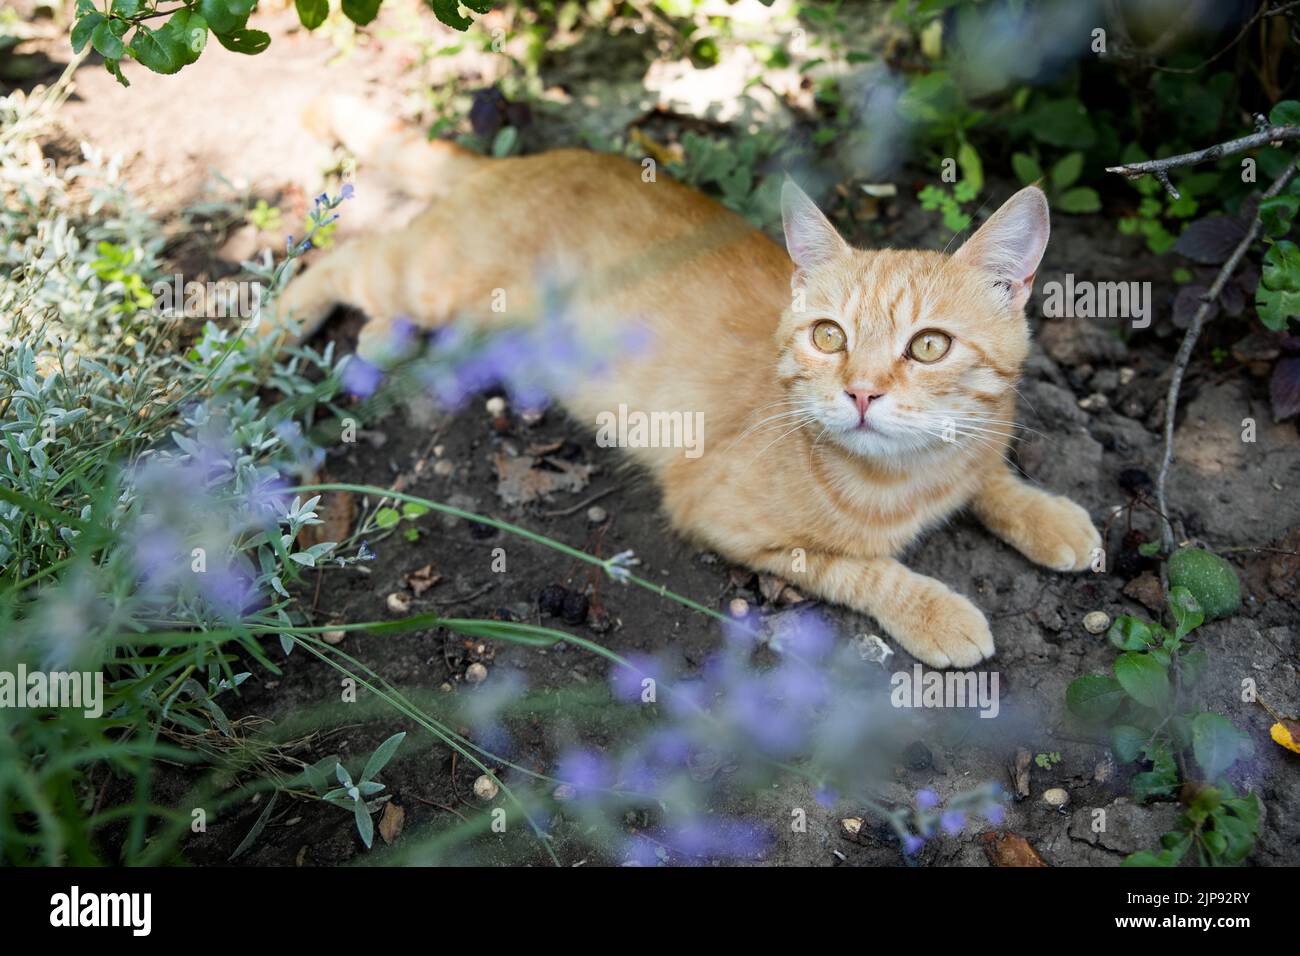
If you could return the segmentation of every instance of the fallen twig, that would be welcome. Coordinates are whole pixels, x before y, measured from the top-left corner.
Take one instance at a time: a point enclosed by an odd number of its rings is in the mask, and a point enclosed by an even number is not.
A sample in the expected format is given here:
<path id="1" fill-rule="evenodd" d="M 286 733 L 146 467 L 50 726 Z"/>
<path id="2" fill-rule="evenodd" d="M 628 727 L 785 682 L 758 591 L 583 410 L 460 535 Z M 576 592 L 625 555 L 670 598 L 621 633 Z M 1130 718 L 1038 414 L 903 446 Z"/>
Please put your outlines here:
<path id="1" fill-rule="evenodd" d="M 1255 133 L 1201 150 L 1164 158 L 1110 167 L 1105 170 L 1133 179 L 1150 174 L 1156 177 L 1175 200 L 1180 198 L 1180 194 L 1169 178 L 1169 170 L 1213 160 L 1268 145 L 1272 143 L 1300 139 L 1300 125 L 1263 125 Z M 1277 194 L 1270 191 L 1269 196 Z"/>
<path id="2" fill-rule="evenodd" d="M 1162 537 L 1165 551 L 1173 550 L 1174 532 L 1166 497 L 1165 486 L 1173 455 L 1175 416 L 1181 383 L 1192 353 L 1212 305 L 1258 235 L 1261 227 L 1260 215 L 1257 211 L 1246 233 L 1222 266 L 1194 314 L 1174 361 L 1166 402 L 1162 461 L 1155 482 L 1157 508 L 1165 517 Z M 1263 198 L 1270 198 L 1279 194 L 1295 173 L 1300 156 L 1297 155 L 1263 194 Z M 1300 138 L 1300 126 L 1270 128 L 1294 130 Z"/>

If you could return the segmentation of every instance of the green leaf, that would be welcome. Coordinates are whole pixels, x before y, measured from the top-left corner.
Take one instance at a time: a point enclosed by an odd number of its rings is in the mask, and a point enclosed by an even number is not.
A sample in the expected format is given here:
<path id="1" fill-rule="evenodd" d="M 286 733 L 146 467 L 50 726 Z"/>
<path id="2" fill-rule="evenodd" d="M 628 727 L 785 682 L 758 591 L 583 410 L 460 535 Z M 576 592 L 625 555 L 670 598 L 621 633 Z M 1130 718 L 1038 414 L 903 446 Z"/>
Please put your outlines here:
<path id="1" fill-rule="evenodd" d="M 271 39 L 269 35 L 263 31 L 248 29 L 242 29 L 230 34 L 218 34 L 218 40 L 222 46 L 231 51 L 247 55 L 255 55 L 263 51 L 269 46 Z"/>
<path id="2" fill-rule="evenodd" d="M 1127 694 L 1143 706 L 1159 709 L 1167 703 L 1170 689 L 1167 671 L 1158 661 L 1148 654 L 1129 651 L 1119 656 L 1114 665 L 1116 679 Z"/>
<path id="3" fill-rule="evenodd" d="M 1118 725 L 1111 729 L 1110 738 L 1111 748 L 1115 755 L 1121 762 L 1130 763 L 1138 759 L 1147 740 L 1150 735 L 1141 729 L 1130 725 Z"/>
<path id="4" fill-rule="evenodd" d="M 973 195 L 976 195 L 983 189 L 984 177 L 981 159 L 978 153 L 968 141 L 963 140 L 959 145 L 956 158 L 962 175 L 963 182 L 967 183 Z"/>
<path id="5" fill-rule="evenodd" d="M 361 782 L 367 782 L 372 780 L 392 758 L 398 748 L 406 736 L 406 732 L 399 732 L 386 740 L 376 749 L 367 763 L 360 778 Z"/>
<path id="6" fill-rule="evenodd" d="M 1276 104 L 1269 113 L 1269 122 L 1274 125 L 1300 125 L 1300 101 L 1292 100 L 1284 100 Z"/>
<path id="7" fill-rule="evenodd" d="M 402 514 L 405 518 L 414 520 L 426 514 L 430 511 L 426 506 L 411 502 L 405 502 L 402 507 Z"/>
<path id="8" fill-rule="evenodd" d="M 113 0 L 110 8 L 112 13 L 120 17 L 129 18 L 141 11 L 142 4 L 141 0 Z"/>
<path id="9" fill-rule="evenodd" d="M 173 38 L 138 24 L 129 46 L 129 51 L 133 58 L 152 71 L 161 74 L 174 74 L 184 65 L 184 60 L 178 57 Z"/>
<path id="10" fill-rule="evenodd" d="M 379 509 L 375 516 L 376 525 L 381 529 L 387 529 L 393 527 L 400 522 L 401 518 L 400 513 L 396 509 L 389 507 Z"/>
<path id="11" fill-rule="evenodd" d="M 219 36 L 233 34 L 243 29 L 247 22 L 252 5 L 244 0 L 199 0 L 198 11 L 203 17 L 213 32 Z"/>
<path id="12" fill-rule="evenodd" d="M 1139 619 L 1129 615 L 1121 615 L 1115 619 L 1107 633 L 1107 638 L 1113 646 L 1124 651 L 1138 651 L 1145 650 L 1156 642 L 1156 637 L 1150 625 Z"/>
<path id="13" fill-rule="evenodd" d="M 1175 640 L 1180 640 L 1189 633 L 1203 623 L 1204 613 L 1190 590 L 1185 587 L 1180 586 L 1171 588 L 1169 603 L 1176 623 Z"/>
<path id="14" fill-rule="evenodd" d="M 458 0 L 426 0 L 427 5 L 432 9 L 439 20 L 455 29 L 463 32 L 472 24 L 473 20 L 460 14 Z"/>
<path id="15" fill-rule="evenodd" d="M 1285 194 L 1263 199 L 1259 206 L 1259 215 L 1263 229 L 1269 236 L 1280 237 L 1287 234 L 1300 206 L 1300 197 Z"/>
<path id="16" fill-rule="evenodd" d="M 1208 781 L 1215 781 L 1240 757 L 1248 753 L 1251 748 L 1250 738 L 1236 728 L 1231 722 L 1221 715 L 1212 713 L 1200 713 L 1193 721 L 1193 751 L 1197 762 Z"/>
<path id="17" fill-rule="evenodd" d="M 358 831 L 367 849 L 371 848 L 373 840 L 373 822 L 364 800 L 355 800 L 354 805 L 354 816 Z"/>
<path id="18" fill-rule="evenodd" d="M 329 14 L 329 0 L 295 0 L 295 5 L 301 24 L 309 30 L 313 30 L 321 25 Z"/>
<path id="19" fill-rule="evenodd" d="M 187 8 L 183 8 L 176 11 L 164 26 L 158 31 L 160 39 L 183 66 L 196 62 L 206 45 L 208 34 L 208 26 L 202 15 Z"/>
<path id="20" fill-rule="evenodd" d="M 1115 679 L 1100 675 L 1091 675 L 1077 678 L 1068 686 L 1066 698 L 1067 706 L 1071 712 L 1082 719 L 1089 721 L 1100 721 L 1112 716 L 1124 701 L 1123 689 Z"/>
<path id="21" fill-rule="evenodd" d="M 95 50 L 107 59 L 120 59 L 125 52 L 125 45 L 121 39 L 121 34 L 126 30 L 126 25 L 120 21 L 105 20 L 95 27 L 91 35 L 91 41 Z"/>
<path id="22" fill-rule="evenodd" d="M 96 11 L 87 13 L 78 20 L 72 29 L 70 39 L 73 52 L 79 54 L 91 39 L 93 32 L 105 19 L 102 13 Z"/>
<path id="23" fill-rule="evenodd" d="M 518 130 L 512 126 L 505 126 L 499 130 L 493 140 L 491 147 L 491 155 L 495 158 L 503 158 L 512 155 L 518 146 L 519 137 Z M 745 189 L 742 193 L 747 194 L 749 190 Z M 747 169 L 741 172 L 748 172 Z"/>
<path id="24" fill-rule="evenodd" d="M 1159 744 L 1146 752 L 1148 757 L 1153 763 L 1153 770 L 1135 775 L 1132 782 L 1132 789 L 1134 800 L 1141 803 L 1155 796 L 1170 796 L 1178 784 L 1177 767 L 1172 753 L 1166 745 Z"/>
<path id="25" fill-rule="evenodd" d="M 1058 190 L 1064 190 L 1073 185 L 1083 170 L 1084 156 L 1082 152 L 1075 151 L 1065 155 L 1053 165 L 1050 175 L 1052 186 Z"/>
<path id="26" fill-rule="evenodd" d="M 1056 198 L 1056 207 L 1066 213 L 1076 214 L 1096 212 L 1102 209 L 1098 193 L 1090 187 L 1079 187 L 1065 191 Z"/>
<path id="27" fill-rule="evenodd" d="M 129 87 L 130 83 L 122 73 L 119 59 L 105 59 L 104 64 L 106 69 L 118 82 L 122 87 Z"/>
<path id="28" fill-rule="evenodd" d="M 365 25 L 374 20 L 378 13 L 382 0 L 342 0 L 342 10 L 347 17 L 357 25 Z"/>
<path id="29" fill-rule="evenodd" d="M 1021 152 L 1012 154 L 1011 161 L 1012 169 L 1022 185 L 1031 185 L 1041 180 L 1044 174 L 1040 165 L 1031 155 Z"/>

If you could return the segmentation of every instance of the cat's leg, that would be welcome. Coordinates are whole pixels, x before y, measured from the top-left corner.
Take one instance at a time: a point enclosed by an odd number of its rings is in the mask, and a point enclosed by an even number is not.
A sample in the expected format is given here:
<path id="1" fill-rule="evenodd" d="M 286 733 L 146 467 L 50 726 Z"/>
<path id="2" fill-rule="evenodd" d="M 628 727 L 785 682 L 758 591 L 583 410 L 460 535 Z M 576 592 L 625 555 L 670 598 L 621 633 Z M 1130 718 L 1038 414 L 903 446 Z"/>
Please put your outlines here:
<path id="1" fill-rule="evenodd" d="M 1101 546 L 1101 538 L 1087 512 L 1077 504 L 1063 496 L 1051 494 L 1026 483 L 1005 467 L 1000 467 L 989 475 L 972 500 L 973 511 L 988 529 L 1034 562 L 1059 571 L 1078 571 L 1089 567 Z"/>
<path id="2" fill-rule="evenodd" d="M 404 266 L 404 230 L 380 236 L 365 236 L 330 251 L 292 279 L 275 305 L 275 315 L 264 319 L 263 334 L 289 335 L 278 317 L 287 315 L 298 326 L 292 341 L 302 342 L 318 329 L 336 306 L 349 304 L 365 313 L 368 320 L 361 333 L 358 350 L 362 357 L 375 362 L 390 355 L 398 317 L 412 317 Z"/>
<path id="3" fill-rule="evenodd" d="M 974 604 L 939 581 L 912 571 L 893 558 L 858 558 L 812 552 L 803 557 L 802 570 L 790 574 L 791 556 L 783 552 L 769 552 L 764 558 L 752 563 L 787 579 L 822 598 L 872 616 L 910 655 L 933 667 L 972 667 L 994 653 L 994 642 L 986 618 Z"/>

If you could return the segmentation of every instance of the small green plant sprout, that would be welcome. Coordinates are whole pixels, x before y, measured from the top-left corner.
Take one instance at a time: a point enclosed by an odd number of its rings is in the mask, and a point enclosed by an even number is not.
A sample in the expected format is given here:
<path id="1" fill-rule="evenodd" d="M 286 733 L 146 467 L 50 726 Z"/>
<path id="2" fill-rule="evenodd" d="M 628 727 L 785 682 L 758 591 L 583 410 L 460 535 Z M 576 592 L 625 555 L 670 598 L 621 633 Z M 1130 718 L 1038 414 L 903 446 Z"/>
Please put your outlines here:
<path id="1" fill-rule="evenodd" d="M 155 299 L 140 272 L 142 259 L 140 252 L 127 246 L 106 241 L 100 241 L 96 248 L 98 256 L 90 265 L 96 276 L 109 286 L 109 292 L 115 285 L 121 288 L 121 302 L 116 306 L 117 310 L 127 314 L 153 307 Z"/>
<path id="2" fill-rule="evenodd" d="M 1089 187 L 1075 185 L 1084 168 L 1084 154 L 1080 151 L 1074 151 L 1064 155 L 1045 173 L 1036 156 L 1022 152 L 1014 153 L 1011 158 L 1012 169 L 1023 186 L 1038 184 L 1047 195 L 1053 210 L 1073 214 L 1098 212 L 1101 208 L 1100 198 L 1096 190 Z"/>
<path id="3" fill-rule="evenodd" d="M 374 520 L 375 526 L 384 531 L 388 531 L 396 528 L 404 521 L 408 522 L 408 526 L 402 530 L 402 534 L 406 541 L 414 543 L 419 540 L 421 531 L 413 524 L 417 519 L 428 513 L 428 508 L 412 502 L 404 502 L 400 511 L 392 507 L 382 507 L 375 513 Z"/>
<path id="4" fill-rule="evenodd" d="M 334 757 L 304 768 L 304 776 L 323 800 L 353 812 L 360 837 L 368 849 L 372 847 L 374 830 L 371 812 L 365 801 L 384 789 L 384 785 L 373 778 L 390 762 L 406 735 L 404 731 L 390 737 L 378 746 L 367 762 L 359 779 L 354 782 L 343 763 Z M 333 762 L 332 772 L 340 786 L 329 790 L 328 775 L 329 762 Z"/>
<path id="5" fill-rule="evenodd" d="M 1034 759 L 1036 765 L 1045 770 L 1049 770 L 1062 760 L 1059 752 L 1044 752 L 1036 755 Z"/>
<path id="6" fill-rule="evenodd" d="M 955 232 L 962 232 L 970 225 L 972 218 L 970 214 L 964 211 L 963 206 L 976 198 L 978 191 L 969 179 L 964 179 L 953 185 L 951 193 L 944 187 L 933 185 L 926 186 L 916 195 L 924 210 L 941 212 L 945 228 Z"/>
<path id="7" fill-rule="evenodd" d="M 1195 846 L 1200 865 L 1230 865 L 1242 862 L 1252 849 L 1258 832 L 1259 804 L 1256 795 L 1238 796 L 1224 774 L 1239 759 L 1253 753 L 1252 740 L 1222 715 L 1200 711 L 1193 694 L 1206 665 L 1205 653 L 1189 649 L 1193 633 L 1206 617 L 1190 589 L 1177 585 L 1168 595 L 1174 630 L 1127 615 L 1116 618 L 1106 637 L 1121 652 L 1113 664 L 1113 674 L 1078 677 L 1067 689 L 1067 707 L 1077 717 L 1089 723 L 1109 725 L 1110 746 L 1118 761 L 1146 766 L 1132 778 L 1133 799 L 1139 803 L 1156 798 L 1178 798 L 1185 808 L 1174 830 L 1163 836 L 1160 850 L 1132 853 L 1125 864 L 1141 866 L 1174 866 Z M 1189 753 L 1199 774 L 1192 777 Z"/>
<path id="8" fill-rule="evenodd" d="M 280 209 L 267 203 L 265 199 L 259 198 L 255 206 L 248 213 L 248 221 L 259 230 L 265 232 L 277 232 L 281 227 L 282 222 Z"/>

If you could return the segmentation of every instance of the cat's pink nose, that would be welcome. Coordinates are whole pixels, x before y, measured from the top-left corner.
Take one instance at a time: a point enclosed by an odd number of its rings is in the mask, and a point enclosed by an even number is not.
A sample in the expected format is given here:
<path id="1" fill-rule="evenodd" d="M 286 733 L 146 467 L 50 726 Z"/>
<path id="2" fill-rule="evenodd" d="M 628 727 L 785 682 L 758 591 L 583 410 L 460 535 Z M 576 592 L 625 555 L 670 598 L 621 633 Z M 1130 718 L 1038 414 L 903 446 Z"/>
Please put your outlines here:
<path id="1" fill-rule="evenodd" d="M 845 393 L 854 403 L 860 414 L 860 419 L 864 419 L 870 404 L 875 400 L 883 397 L 883 393 L 876 392 L 868 385 L 851 389 L 846 389 Z"/>

